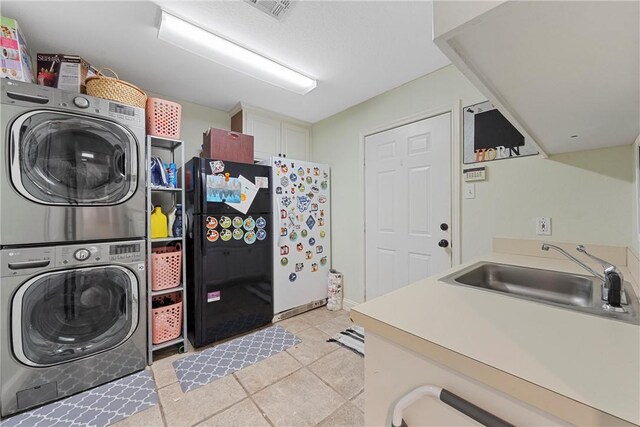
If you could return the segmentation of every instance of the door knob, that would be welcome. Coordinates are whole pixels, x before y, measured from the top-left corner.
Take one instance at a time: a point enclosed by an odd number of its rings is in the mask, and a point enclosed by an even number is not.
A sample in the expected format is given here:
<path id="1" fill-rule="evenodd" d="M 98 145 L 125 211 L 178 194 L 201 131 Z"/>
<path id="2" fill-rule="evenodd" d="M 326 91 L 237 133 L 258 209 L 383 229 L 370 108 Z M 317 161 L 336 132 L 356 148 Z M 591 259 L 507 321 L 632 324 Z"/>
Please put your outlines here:
<path id="1" fill-rule="evenodd" d="M 449 246 L 449 242 L 445 239 L 443 239 L 439 241 L 438 244 L 439 247 L 445 248 Z"/>
<path id="2" fill-rule="evenodd" d="M 447 231 L 449 227 L 448 224 L 444 223 L 441 223 L 440 225 L 440 229 L 443 231 Z"/>

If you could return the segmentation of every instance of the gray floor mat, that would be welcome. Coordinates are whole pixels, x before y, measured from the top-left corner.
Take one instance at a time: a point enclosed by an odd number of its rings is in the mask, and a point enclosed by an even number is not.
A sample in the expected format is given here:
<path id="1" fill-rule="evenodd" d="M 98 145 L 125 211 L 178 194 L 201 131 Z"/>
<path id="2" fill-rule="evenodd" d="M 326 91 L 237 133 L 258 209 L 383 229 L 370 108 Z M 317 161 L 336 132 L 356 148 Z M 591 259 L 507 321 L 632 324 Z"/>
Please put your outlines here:
<path id="1" fill-rule="evenodd" d="M 0 423 L 2 427 L 45 427 L 78 426 L 107 426 L 157 404 L 157 395 L 154 382 L 151 373 L 145 370 L 98 387 L 24 413 L 5 419 Z"/>
<path id="2" fill-rule="evenodd" d="M 177 377 L 184 393 L 202 386 L 269 357 L 301 342 L 297 337 L 282 327 L 276 325 L 233 340 L 173 362 Z"/>

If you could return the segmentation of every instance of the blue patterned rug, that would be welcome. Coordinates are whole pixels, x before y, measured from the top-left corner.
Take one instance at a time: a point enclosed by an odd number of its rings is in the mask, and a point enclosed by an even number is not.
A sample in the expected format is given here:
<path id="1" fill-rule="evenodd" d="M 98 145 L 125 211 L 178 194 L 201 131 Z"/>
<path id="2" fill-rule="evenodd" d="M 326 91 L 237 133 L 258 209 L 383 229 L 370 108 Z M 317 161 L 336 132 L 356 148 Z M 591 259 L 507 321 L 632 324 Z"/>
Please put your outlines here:
<path id="1" fill-rule="evenodd" d="M 200 387 L 287 349 L 300 343 L 301 340 L 281 326 L 273 326 L 216 346 L 201 352 L 172 362 L 183 393 Z"/>
<path id="2" fill-rule="evenodd" d="M 98 387 L 24 413 L 5 419 L 0 423 L 1 427 L 42 427 L 83 426 L 107 426 L 157 404 L 157 395 L 154 382 L 151 373 L 145 370 Z"/>

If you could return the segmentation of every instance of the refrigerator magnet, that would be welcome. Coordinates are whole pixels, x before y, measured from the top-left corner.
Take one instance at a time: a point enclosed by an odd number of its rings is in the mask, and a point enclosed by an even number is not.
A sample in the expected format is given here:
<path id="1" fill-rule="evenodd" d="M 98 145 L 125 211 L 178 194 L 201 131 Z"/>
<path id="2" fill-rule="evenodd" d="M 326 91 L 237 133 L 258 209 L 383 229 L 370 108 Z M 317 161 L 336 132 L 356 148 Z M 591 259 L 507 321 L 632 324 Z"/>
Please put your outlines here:
<path id="1" fill-rule="evenodd" d="M 308 234 L 308 231 L 305 229 L 304 228 L 301 232 L 301 236 L 304 238 L 306 238 Z"/>
<path id="2" fill-rule="evenodd" d="M 254 179 L 255 186 L 259 188 L 269 188 L 269 178 L 267 177 L 256 176 Z"/>
<path id="3" fill-rule="evenodd" d="M 288 229 L 285 227 L 281 227 L 281 231 L 280 235 L 284 237 L 285 235 L 286 237 L 288 233 Z"/>
<path id="4" fill-rule="evenodd" d="M 320 210 L 320 217 L 324 217 L 325 216 L 324 209 Z"/>
<path id="5" fill-rule="evenodd" d="M 289 186 L 289 178 L 286 176 L 282 176 L 280 182 L 283 188 Z"/>
<path id="6" fill-rule="evenodd" d="M 310 191 L 311 192 L 307 193 L 307 196 L 310 198 L 308 199 L 312 199 L 316 196 L 315 195 L 314 193 Z"/>
<path id="7" fill-rule="evenodd" d="M 249 244 L 249 245 L 254 243 L 256 239 L 256 233 L 253 231 L 247 231 L 249 232 L 245 233 L 244 238 L 245 243 Z"/>
<path id="8" fill-rule="evenodd" d="M 291 233 L 289 235 L 290 240 L 293 241 L 297 240 L 297 232 L 295 231 L 291 231 Z"/>
<path id="9" fill-rule="evenodd" d="M 209 229 L 214 229 L 216 228 L 218 224 L 218 220 L 215 217 L 209 216 L 206 219 L 206 228 Z"/>
<path id="10" fill-rule="evenodd" d="M 323 252 L 323 247 L 322 245 L 318 245 L 317 247 L 316 245 L 316 254 L 319 254 Z"/>
<path id="11" fill-rule="evenodd" d="M 303 175 L 304 177 L 304 173 L 305 173 L 303 168 L 301 167 L 299 167 L 297 171 L 298 175 L 302 177 Z"/>
<path id="12" fill-rule="evenodd" d="M 243 220 L 241 217 L 237 216 L 233 218 L 232 223 L 234 228 L 239 228 L 243 226 Z"/>
<path id="13" fill-rule="evenodd" d="M 326 179 L 328 179 L 329 176 L 327 171 L 323 171 L 323 177 Z"/>
<path id="14" fill-rule="evenodd" d="M 311 260 L 313 258 L 313 254 L 312 251 L 306 251 L 305 255 L 305 259 L 307 260 Z"/>
<path id="15" fill-rule="evenodd" d="M 280 255 L 288 255 L 289 253 L 289 246 L 285 245 L 284 245 L 280 247 Z"/>
<path id="16" fill-rule="evenodd" d="M 310 202 L 310 199 L 305 195 L 301 195 L 303 196 L 297 196 L 297 206 L 299 211 L 302 212 L 306 211 L 309 206 Z"/>
<path id="17" fill-rule="evenodd" d="M 266 220 L 262 217 L 259 217 L 256 221 L 256 226 L 260 229 L 261 229 L 265 228 L 266 224 Z"/>
<path id="18" fill-rule="evenodd" d="M 292 198 L 288 196 L 284 196 L 281 198 L 281 202 L 284 207 L 288 207 L 291 205 L 292 199 Z"/>
<path id="19" fill-rule="evenodd" d="M 234 239 L 237 240 L 239 240 L 243 238 L 244 233 L 242 229 L 241 228 L 238 228 L 234 229 L 232 234 Z"/>
<path id="20" fill-rule="evenodd" d="M 288 211 L 287 213 L 286 209 L 281 209 L 280 212 L 280 218 L 283 219 L 287 219 L 288 217 Z"/>
<path id="21" fill-rule="evenodd" d="M 310 176 L 308 176 L 306 177 L 306 181 L 308 184 L 312 184 L 313 180 L 314 179 Z"/>
<path id="22" fill-rule="evenodd" d="M 311 169 L 312 168 L 308 167 L 306 169 L 307 174 L 310 174 L 311 173 Z"/>
<path id="23" fill-rule="evenodd" d="M 324 226 L 325 224 L 324 218 L 320 217 L 322 218 L 318 218 L 318 225 L 320 226 Z"/>
<path id="24" fill-rule="evenodd" d="M 302 252 L 304 248 L 302 243 L 298 243 L 296 246 L 296 250 L 299 252 Z"/>
<path id="25" fill-rule="evenodd" d="M 292 195 L 295 194 L 296 187 L 291 187 L 290 191 Z"/>
<path id="26" fill-rule="evenodd" d="M 295 273 L 291 273 L 289 276 L 289 278 L 290 282 L 294 282 L 297 278 L 297 275 Z"/>
<path id="27" fill-rule="evenodd" d="M 215 174 L 224 172 L 225 166 L 224 162 L 219 160 L 217 160 L 209 162 L 212 173 Z"/>
<path id="28" fill-rule="evenodd" d="M 316 239 L 312 237 L 310 238 L 309 239 L 309 244 L 310 246 L 314 246 L 316 242 L 315 240 Z"/>
<path id="29" fill-rule="evenodd" d="M 263 229 L 258 229 L 256 233 L 256 237 L 259 241 L 263 241 L 266 238 L 267 234 L 265 230 Z"/>
<path id="30" fill-rule="evenodd" d="M 220 232 L 220 239 L 224 241 L 228 241 L 232 238 L 232 234 L 230 230 L 229 229 L 225 229 Z"/>
<path id="31" fill-rule="evenodd" d="M 306 188 L 305 187 L 303 183 L 301 183 L 303 182 L 299 183 L 297 189 L 302 193 L 304 192 Z"/>
<path id="32" fill-rule="evenodd" d="M 326 233 L 323 229 L 319 234 L 321 238 L 325 238 L 326 234 Z"/>
<path id="33" fill-rule="evenodd" d="M 283 174 L 286 174 L 287 173 L 289 169 L 287 165 L 285 164 L 284 163 L 281 167 L 281 170 Z"/>
<path id="34" fill-rule="evenodd" d="M 246 231 L 250 231 L 254 229 L 256 224 L 252 217 L 250 216 L 244 220 L 244 222 L 243 226 Z"/>
<path id="35" fill-rule="evenodd" d="M 228 229 L 231 225 L 232 222 L 230 218 L 226 216 L 222 216 L 220 219 L 220 224 L 222 228 Z"/>
<path id="36" fill-rule="evenodd" d="M 320 259 L 320 264 L 324 266 L 325 265 L 327 264 L 327 258 L 328 257 L 324 256 Z"/>
<path id="37" fill-rule="evenodd" d="M 309 215 L 309 216 L 306 221 L 306 223 L 309 229 L 312 230 L 316 223 L 316 221 L 312 215 Z"/>
<path id="38" fill-rule="evenodd" d="M 278 186 L 276 189 L 276 194 L 282 194 L 282 187 Z"/>
<path id="39" fill-rule="evenodd" d="M 311 272 L 317 272 L 319 269 L 319 267 L 317 263 L 313 263 L 311 266 Z"/>
<path id="40" fill-rule="evenodd" d="M 316 176 L 320 176 L 320 169 L 318 167 L 314 167 L 313 170 L 313 175 Z"/>
<path id="41" fill-rule="evenodd" d="M 323 181 L 322 181 L 320 185 L 322 189 L 327 189 L 328 184 L 326 180 L 325 180 Z"/>
<path id="42" fill-rule="evenodd" d="M 318 193 L 320 190 L 320 188 L 316 185 L 312 185 L 311 187 L 311 191 L 314 193 Z"/>
<path id="43" fill-rule="evenodd" d="M 327 202 L 327 200 L 326 196 L 322 195 L 321 194 L 318 198 L 319 203 L 323 204 Z"/>
<path id="44" fill-rule="evenodd" d="M 304 268 L 304 264 L 302 263 L 296 263 L 295 267 L 295 271 L 298 272 L 302 271 Z"/>
<path id="45" fill-rule="evenodd" d="M 214 242 L 218 240 L 219 236 L 219 232 L 213 229 L 208 229 L 206 235 L 207 240 L 210 242 Z"/>
<path id="46" fill-rule="evenodd" d="M 286 257 L 282 257 L 280 261 L 280 264 L 283 266 L 287 266 L 288 264 L 288 258 Z"/>
<path id="47" fill-rule="evenodd" d="M 215 291 L 213 292 L 208 292 L 207 295 L 207 301 L 208 303 L 218 301 L 221 299 L 221 292 L 219 291 Z"/>
<path id="48" fill-rule="evenodd" d="M 313 212 L 319 211 L 318 210 L 318 204 L 316 203 L 312 203 L 311 206 L 310 210 Z"/>
<path id="49" fill-rule="evenodd" d="M 291 173 L 289 176 L 290 181 L 293 183 L 295 183 L 297 181 L 298 177 L 295 173 Z"/>

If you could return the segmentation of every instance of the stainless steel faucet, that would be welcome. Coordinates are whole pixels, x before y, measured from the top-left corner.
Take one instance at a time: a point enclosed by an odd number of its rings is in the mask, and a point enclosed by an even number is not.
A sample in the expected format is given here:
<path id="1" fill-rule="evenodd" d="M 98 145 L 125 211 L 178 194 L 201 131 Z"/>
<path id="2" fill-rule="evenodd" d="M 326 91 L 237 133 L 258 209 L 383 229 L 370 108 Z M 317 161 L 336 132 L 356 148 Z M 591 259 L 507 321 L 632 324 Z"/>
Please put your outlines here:
<path id="1" fill-rule="evenodd" d="M 605 303 L 604 308 L 611 311 L 625 311 L 620 305 L 628 305 L 626 294 L 623 288 L 624 278 L 622 274 L 615 265 L 592 255 L 587 252 L 583 245 L 577 246 L 576 250 L 580 252 L 599 263 L 604 267 L 604 274 L 598 273 L 588 266 L 561 248 L 544 242 L 541 249 L 545 251 L 553 249 L 559 252 L 604 282 L 601 287 L 602 299 Z"/>

